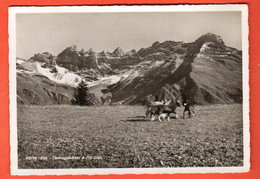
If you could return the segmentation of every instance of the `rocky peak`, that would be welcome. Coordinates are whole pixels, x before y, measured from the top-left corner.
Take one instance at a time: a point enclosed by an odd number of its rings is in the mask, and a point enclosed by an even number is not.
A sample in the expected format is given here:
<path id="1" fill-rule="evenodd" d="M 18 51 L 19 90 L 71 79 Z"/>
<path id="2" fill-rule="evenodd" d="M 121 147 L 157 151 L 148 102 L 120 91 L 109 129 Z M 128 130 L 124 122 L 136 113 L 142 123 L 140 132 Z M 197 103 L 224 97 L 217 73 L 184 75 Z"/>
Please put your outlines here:
<path id="1" fill-rule="evenodd" d="M 95 53 L 91 47 L 86 53 L 91 54 Z"/>
<path id="2" fill-rule="evenodd" d="M 130 52 L 134 54 L 135 53 L 136 53 L 138 52 L 134 49 L 133 48 Z"/>
<path id="3" fill-rule="evenodd" d="M 73 51 L 77 51 L 77 46 L 75 45 L 73 45 L 69 47 L 66 49 Z"/>
<path id="4" fill-rule="evenodd" d="M 51 53 L 47 52 L 43 52 L 42 55 L 46 58 L 53 58 L 54 57 Z"/>
<path id="5" fill-rule="evenodd" d="M 77 51 L 77 48 L 74 46 L 72 46 L 67 48 L 58 55 L 56 61 L 58 65 L 66 68 L 72 71 L 78 72 L 79 71 L 83 72 L 93 77 L 95 77 L 98 75 L 107 73 L 107 71 L 111 70 L 109 66 L 103 63 L 106 63 L 103 58 L 102 60 L 100 54 L 101 53 L 97 53 L 90 48 L 90 49 L 86 51 L 83 48 L 81 51 Z"/>
<path id="6" fill-rule="evenodd" d="M 124 54 L 123 50 L 119 47 L 118 47 L 111 53 L 116 57 L 122 57 Z"/>
<path id="7" fill-rule="evenodd" d="M 195 43 L 197 46 L 201 46 L 206 42 L 212 42 L 221 46 L 225 45 L 224 44 L 224 43 L 221 37 L 212 33 L 208 33 L 204 35 L 203 35 L 195 41 Z"/>
<path id="8" fill-rule="evenodd" d="M 194 42 L 189 45 L 188 50 L 186 56 L 186 60 L 190 60 L 192 61 L 197 55 L 199 53 L 204 50 L 204 48 L 208 46 L 208 44 L 213 44 L 215 47 L 220 48 L 225 48 L 225 45 L 221 37 L 212 33 L 208 33 L 204 35 L 203 35 Z"/>
<path id="9" fill-rule="evenodd" d="M 157 47 L 161 44 L 159 43 L 161 42 L 157 41 L 153 43 L 152 46 L 153 47 Z"/>
<path id="10" fill-rule="evenodd" d="M 139 57 L 139 56 L 136 50 L 134 49 L 133 49 L 130 51 L 125 53 L 125 56 L 135 57 Z"/>
<path id="11" fill-rule="evenodd" d="M 106 57 L 106 52 L 104 50 L 100 52 L 98 54 L 99 57 Z"/>
<path id="12" fill-rule="evenodd" d="M 45 63 L 50 64 L 55 64 L 56 62 L 56 57 L 51 54 L 52 53 L 46 52 L 41 53 L 33 54 L 35 55 L 28 60 L 31 61 L 36 61 Z"/>
<path id="13" fill-rule="evenodd" d="M 82 54 L 86 53 L 85 52 L 84 48 L 81 48 L 83 49 L 79 52 Z"/>

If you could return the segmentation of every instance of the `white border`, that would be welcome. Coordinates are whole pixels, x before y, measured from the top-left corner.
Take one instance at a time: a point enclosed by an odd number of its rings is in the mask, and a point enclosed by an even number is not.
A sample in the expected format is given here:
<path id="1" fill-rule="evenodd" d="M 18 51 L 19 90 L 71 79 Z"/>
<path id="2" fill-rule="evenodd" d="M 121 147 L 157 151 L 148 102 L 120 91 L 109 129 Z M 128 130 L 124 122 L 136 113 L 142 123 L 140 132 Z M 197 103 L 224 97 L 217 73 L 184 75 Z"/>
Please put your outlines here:
<path id="1" fill-rule="evenodd" d="M 9 86 L 10 90 L 9 94 L 10 100 L 10 140 L 11 148 L 10 152 L 11 164 L 11 175 L 66 175 L 70 174 L 75 175 L 85 174 L 89 175 L 102 174 L 160 174 L 187 173 L 235 173 L 248 172 L 250 169 L 250 153 L 249 114 L 249 58 L 248 49 L 249 45 L 248 40 L 249 29 L 248 24 L 248 6 L 244 4 L 234 5 L 175 5 L 153 6 L 82 6 L 36 7 L 10 7 L 9 10 L 9 75 Z M 107 12 L 197 12 L 201 11 L 242 11 L 242 49 L 243 65 L 242 69 L 243 79 L 243 131 L 244 137 L 243 141 L 244 151 L 244 167 L 199 167 L 193 168 L 189 167 L 181 168 L 117 168 L 104 169 L 106 168 L 98 169 L 18 169 L 17 140 L 17 112 L 16 89 L 16 21 L 15 17 L 17 13 L 84 13 Z"/>

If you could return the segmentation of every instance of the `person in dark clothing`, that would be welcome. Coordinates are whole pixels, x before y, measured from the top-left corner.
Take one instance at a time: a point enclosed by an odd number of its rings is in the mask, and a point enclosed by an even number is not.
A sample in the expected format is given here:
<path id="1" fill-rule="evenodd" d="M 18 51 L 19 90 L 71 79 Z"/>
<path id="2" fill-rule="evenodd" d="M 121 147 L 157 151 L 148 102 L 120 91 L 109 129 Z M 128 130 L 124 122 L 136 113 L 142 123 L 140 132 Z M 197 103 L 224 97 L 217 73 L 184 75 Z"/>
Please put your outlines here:
<path id="1" fill-rule="evenodd" d="M 184 109 L 183 113 L 183 117 L 185 120 L 185 112 L 189 111 L 188 112 L 188 115 L 190 119 L 193 115 L 194 117 L 194 109 L 192 108 L 194 108 L 193 104 L 192 106 L 188 100 L 187 102 L 183 102 Z"/>

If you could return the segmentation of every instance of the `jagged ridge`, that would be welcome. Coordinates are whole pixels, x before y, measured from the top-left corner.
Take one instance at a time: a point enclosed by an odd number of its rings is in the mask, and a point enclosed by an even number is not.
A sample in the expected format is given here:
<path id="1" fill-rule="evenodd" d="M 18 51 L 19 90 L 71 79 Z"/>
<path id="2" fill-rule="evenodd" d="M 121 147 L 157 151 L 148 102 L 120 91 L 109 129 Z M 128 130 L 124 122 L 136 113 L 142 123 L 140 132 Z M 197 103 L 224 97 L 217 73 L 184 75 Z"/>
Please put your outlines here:
<path id="1" fill-rule="evenodd" d="M 161 99 L 168 96 L 163 93 L 167 90 L 171 92 L 173 95 L 178 96 L 182 95 L 182 98 L 188 98 L 194 102 L 199 104 L 218 103 L 227 103 L 242 102 L 242 54 L 239 50 L 226 46 L 221 37 L 214 34 L 209 33 L 202 36 L 192 43 L 176 42 L 172 41 L 158 42 L 153 43 L 150 47 L 140 49 L 139 51 L 133 50 L 125 53 L 122 49 L 118 47 L 112 52 L 107 52 L 103 51 L 98 53 L 90 49 L 86 51 L 83 49 L 79 51 L 75 45 L 67 48 L 56 57 L 46 52 L 34 55 L 29 61 L 36 61 L 40 62 L 47 68 L 51 68 L 55 71 L 55 65 L 59 65 L 84 78 L 90 80 L 97 80 L 105 76 L 115 75 L 126 76 L 117 83 L 107 87 L 109 83 L 97 84 L 92 89 L 98 89 L 98 92 L 93 92 L 102 96 L 104 92 L 112 96 L 112 103 L 137 104 L 144 104 L 147 97 L 159 95 Z M 18 64 L 16 68 L 22 68 L 23 66 Z"/>
<path id="2" fill-rule="evenodd" d="M 209 33 L 204 35 L 192 43 L 187 44 L 183 44 L 181 52 L 187 52 L 182 56 L 180 56 L 174 60 L 182 60 L 181 64 L 175 68 L 173 66 L 156 67 L 147 72 L 143 77 L 137 76 L 135 77 L 131 76 L 127 77 L 133 81 L 131 83 L 126 80 L 122 81 L 115 85 L 111 86 L 110 90 L 113 94 L 113 102 L 121 101 L 123 103 L 130 104 L 143 103 L 148 95 L 157 95 L 161 93 L 161 89 L 164 87 L 177 93 L 183 97 L 193 101 L 195 103 L 201 104 L 218 103 L 238 103 L 242 102 L 242 60 L 241 51 L 225 46 L 224 42 L 219 36 Z M 150 47 L 151 49 L 142 49 L 141 52 L 155 50 L 155 46 L 161 53 L 160 46 L 163 45 L 157 42 Z M 171 71 L 173 73 L 167 73 L 167 71 Z M 161 56 L 164 59 L 165 61 L 165 57 Z"/>

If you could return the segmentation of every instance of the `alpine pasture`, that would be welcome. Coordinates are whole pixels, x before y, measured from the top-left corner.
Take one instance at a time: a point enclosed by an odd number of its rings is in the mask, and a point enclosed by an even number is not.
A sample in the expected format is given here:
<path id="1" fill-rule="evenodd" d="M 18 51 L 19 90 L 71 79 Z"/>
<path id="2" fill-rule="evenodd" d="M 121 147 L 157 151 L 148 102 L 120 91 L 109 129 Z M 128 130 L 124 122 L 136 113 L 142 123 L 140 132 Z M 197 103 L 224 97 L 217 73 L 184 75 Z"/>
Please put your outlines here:
<path id="1" fill-rule="evenodd" d="M 29 168 L 128 168 L 151 167 L 188 167 L 243 166 L 243 129 L 242 104 L 234 104 L 230 105 L 219 105 L 195 106 L 195 116 L 190 119 L 182 119 L 183 107 L 176 109 L 181 119 L 176 119 L 172 116 L 170 123 L 166 120 L 162 122 L 157 121 L 143 120 L 146 108 L 142 106 L 107 106 L 83 107 L 66 105 L 54 106 L 36 106 L 18 105 L 18 116 L 17 120 L 18 126 L 18 168 L 24 169 Z"/>

